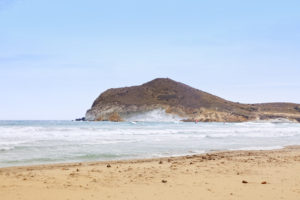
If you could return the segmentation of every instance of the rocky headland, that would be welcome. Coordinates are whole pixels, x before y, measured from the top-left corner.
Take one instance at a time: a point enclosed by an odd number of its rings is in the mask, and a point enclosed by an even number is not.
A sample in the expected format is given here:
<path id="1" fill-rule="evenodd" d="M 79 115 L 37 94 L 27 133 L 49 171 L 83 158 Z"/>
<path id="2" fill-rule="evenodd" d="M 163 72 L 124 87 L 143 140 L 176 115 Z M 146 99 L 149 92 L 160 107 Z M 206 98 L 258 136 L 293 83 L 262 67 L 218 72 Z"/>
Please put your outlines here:
<path id="1" fill-rule="evenodd" d="M 293 122 L 300 122 L 300 104 L 288 103 L 274 103 L 252 104 L 243 104 L 229 101 L 213 95 L 191 87 L 182 83 L 166 78 L 158 78 L 144 84 L 137 86 L 109 89 L 102 93 L 94 102 L 91 108 L 86 113 L 85 119 L 91 121 L 113 121 L 117 122 L 122 121 L 138 121 L 137 116 L 141 116 L 149 113 L 153 114 L 158 113 L 163 113 L 168 117 L 179 119 L 183 121 L 221 122 L 240 122 L 260 120 L 287 120 Z"/>

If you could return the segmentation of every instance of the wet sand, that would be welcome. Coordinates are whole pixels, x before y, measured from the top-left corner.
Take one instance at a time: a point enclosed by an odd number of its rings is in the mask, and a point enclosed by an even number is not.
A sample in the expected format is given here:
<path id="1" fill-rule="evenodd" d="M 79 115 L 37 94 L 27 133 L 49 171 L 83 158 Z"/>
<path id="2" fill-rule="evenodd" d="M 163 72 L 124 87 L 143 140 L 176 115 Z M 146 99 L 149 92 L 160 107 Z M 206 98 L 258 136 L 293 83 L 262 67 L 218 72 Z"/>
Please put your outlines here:
<path id="1" fill-rule="evenodd" d="M 141 199 L 145 200 L 156 199 L 211 200 L 222 200 L 227 199 L 250 200 L 267 199 L 274 200 L 280 199 L 295 200 L 300 200 L 300 146 L 292 146 L 280 150 L 260 151 L 239 151 L 217 152 L 199 155 L 156 159 L 135 160 L 104 162 L 82 163 L 47 165 L 18 167 L 0 168 L 0 200 L 7 200 L 21 199 L 28 200 L 59 200 L 115 199 Z"/>

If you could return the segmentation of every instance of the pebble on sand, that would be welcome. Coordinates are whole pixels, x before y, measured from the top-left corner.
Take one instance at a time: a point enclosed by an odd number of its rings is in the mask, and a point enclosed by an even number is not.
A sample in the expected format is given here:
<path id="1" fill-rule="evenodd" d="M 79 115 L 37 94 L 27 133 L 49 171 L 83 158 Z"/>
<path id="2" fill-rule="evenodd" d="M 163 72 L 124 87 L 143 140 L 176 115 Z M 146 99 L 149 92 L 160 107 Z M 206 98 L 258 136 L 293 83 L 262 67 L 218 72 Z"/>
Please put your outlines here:
<path id="1" fill-rule="evenodd" d="M 163 178 L 162 183 L 167 183 L 167 180 L 164 180 Z"/>
<path id="2" fill-rule="evenodd" d="M 112 166 L 109 164 L 107 164 L 107 168 L 110 168 Z"/>
<path id="3" fill-rule="evenodd" d="M 261 184 L 267 184 L 267 182 L 266 181 L 262 181 Z"/>
<path id="4" fill-rule="evenodd" d="M 248 182 L 249 181 L 243 180 L 242 183 L 247 184 Z"/>

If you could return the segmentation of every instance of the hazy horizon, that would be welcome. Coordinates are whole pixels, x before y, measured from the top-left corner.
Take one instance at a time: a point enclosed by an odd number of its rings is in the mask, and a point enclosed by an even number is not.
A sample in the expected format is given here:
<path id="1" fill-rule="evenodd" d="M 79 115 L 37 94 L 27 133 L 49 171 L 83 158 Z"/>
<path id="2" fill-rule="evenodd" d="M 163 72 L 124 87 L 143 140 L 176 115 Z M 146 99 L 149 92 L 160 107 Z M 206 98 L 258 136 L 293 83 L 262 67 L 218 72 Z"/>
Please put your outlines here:
<path id="1" fill-rule="evenodd" d="M 167 77 L 228 100 L 243 103 L 289 102 L 300 103 L 300 56 L 300 2 L 294 0 L 282 1 L 216 1 L 211 2 L 191 0 L 185 1 L 99 1 L 91 0 L 83 2 L 73 1 L 0 0 L 0 88 L 2 92 L 0 100 L 0 120 L 69 120 L 82 117 L 98 95 L 107 89 L 112 88 L 139 85 L 160 77 Z"/>

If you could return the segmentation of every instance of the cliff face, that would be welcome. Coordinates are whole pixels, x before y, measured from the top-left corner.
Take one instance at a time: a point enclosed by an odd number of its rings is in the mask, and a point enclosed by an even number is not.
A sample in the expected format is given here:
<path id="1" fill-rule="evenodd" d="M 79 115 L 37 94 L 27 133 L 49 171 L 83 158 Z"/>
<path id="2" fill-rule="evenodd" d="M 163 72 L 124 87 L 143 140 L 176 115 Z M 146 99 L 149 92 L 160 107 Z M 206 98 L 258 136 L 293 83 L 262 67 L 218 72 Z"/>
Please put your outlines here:
<path id="1" fill-rule="evenodd" d="M 172 80 L 167 78 L 158 78 L 142 85 L 122 88 L 110 89 L 102 93 L 94 102 L 91 109 L 86 112 L 86 120 L 101 121 L 107 120 L 112 121 L 125 121 L 135 116 L 155 110 L 162 110 L 168 114 L 171 114 L 185 121 L 227 122 L 240 122 L 261 119 L 285 118 L 294 121 L 300 122 L 300 104 L 284 103 L 252 104 L 241 104 L 232 102 L 193 88 L 189 86 Z"/>

